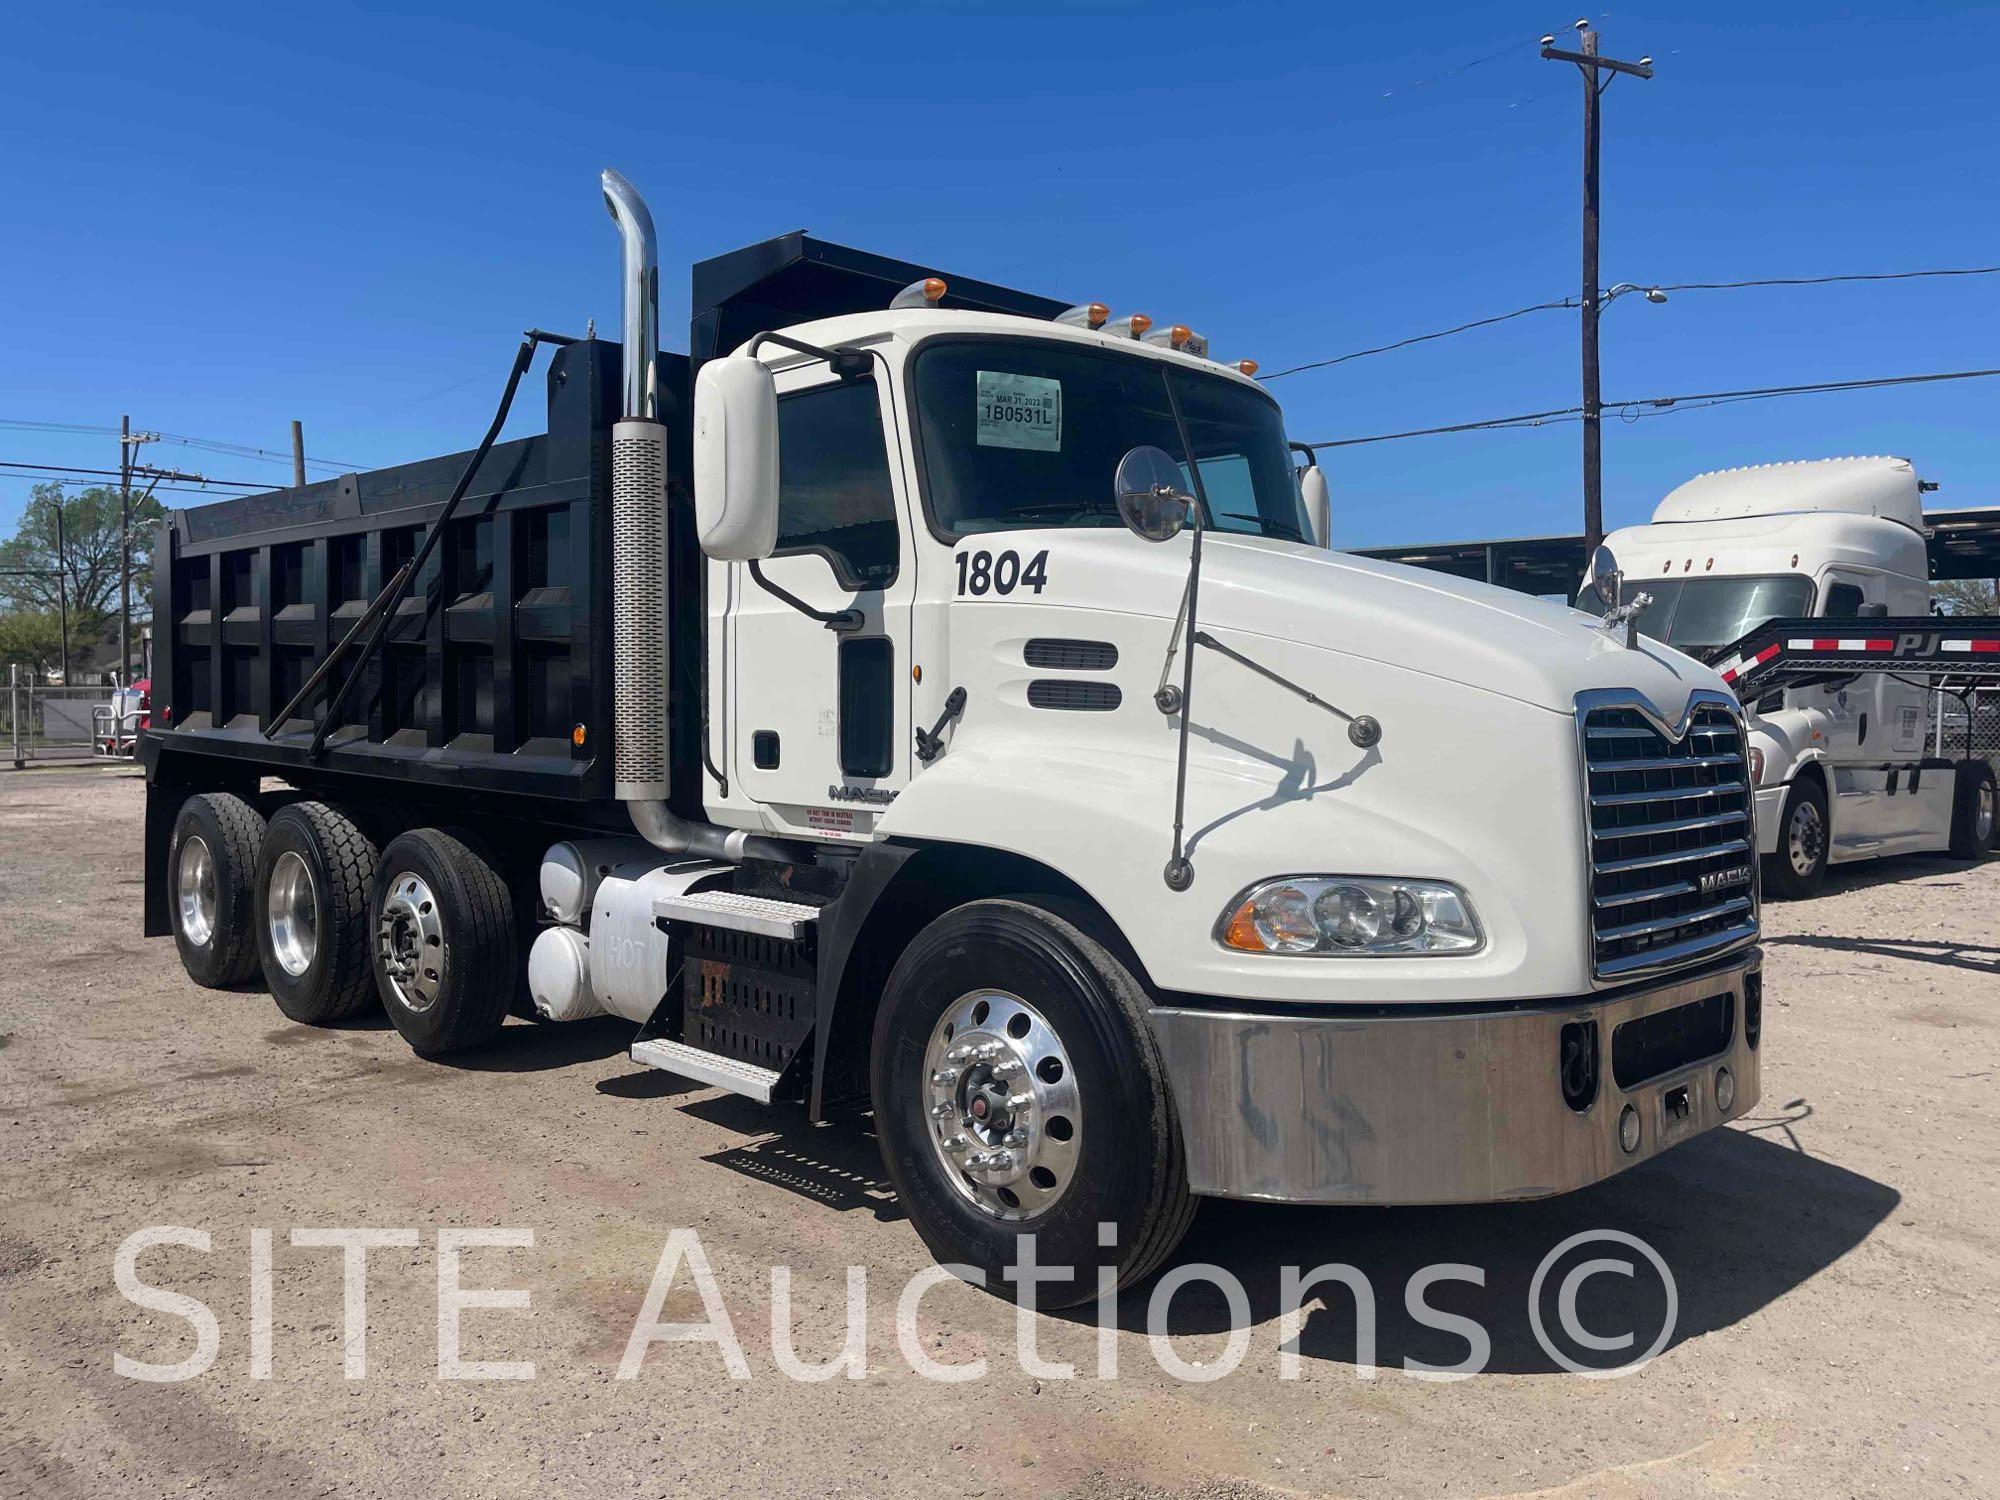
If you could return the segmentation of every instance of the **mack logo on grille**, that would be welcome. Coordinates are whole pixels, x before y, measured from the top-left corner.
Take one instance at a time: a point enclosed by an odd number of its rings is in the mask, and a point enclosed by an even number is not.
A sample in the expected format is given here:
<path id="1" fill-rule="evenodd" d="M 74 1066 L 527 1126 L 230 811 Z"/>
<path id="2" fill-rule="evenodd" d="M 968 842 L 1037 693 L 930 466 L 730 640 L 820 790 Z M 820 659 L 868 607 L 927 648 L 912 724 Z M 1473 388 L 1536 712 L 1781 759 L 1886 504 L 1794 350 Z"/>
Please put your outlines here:
<path id="1" fill-rule="evenodd" d="M 1700 875 L 1698 881 L 1699 892 L 1704 897 L 1709 897 L 1729 888 L 1746 885 L 1750 882 L 1750 870 L 1746 865 L 1726 870 L 1707 872 Z"/>

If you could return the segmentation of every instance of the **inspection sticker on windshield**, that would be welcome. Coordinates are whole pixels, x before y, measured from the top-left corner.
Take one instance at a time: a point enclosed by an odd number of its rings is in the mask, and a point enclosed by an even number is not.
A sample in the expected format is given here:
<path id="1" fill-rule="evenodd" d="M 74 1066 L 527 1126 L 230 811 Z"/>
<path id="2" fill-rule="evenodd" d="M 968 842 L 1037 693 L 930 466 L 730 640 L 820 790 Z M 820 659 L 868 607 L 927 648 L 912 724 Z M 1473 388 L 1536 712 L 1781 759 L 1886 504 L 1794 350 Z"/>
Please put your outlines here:
<path id="1" fill-rule="evenodd" d="M 1060 452 L 1062 423 L 1062 395 L 1060 379 L 978 370 L 976 445 Z"/>

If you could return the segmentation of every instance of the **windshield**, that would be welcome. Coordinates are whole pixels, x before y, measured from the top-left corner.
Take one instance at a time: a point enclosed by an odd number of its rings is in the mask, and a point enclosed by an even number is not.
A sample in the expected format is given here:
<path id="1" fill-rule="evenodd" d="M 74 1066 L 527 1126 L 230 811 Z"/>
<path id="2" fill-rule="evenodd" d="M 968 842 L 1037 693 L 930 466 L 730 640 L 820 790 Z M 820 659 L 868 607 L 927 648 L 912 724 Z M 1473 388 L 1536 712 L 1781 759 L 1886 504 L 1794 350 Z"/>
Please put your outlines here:
<path id="1" fill-rule="evenodd" d="M 1664 578 L 1640 582 L 1627 578 L 1623 596 L 1629 600 L 1644 592 L 1653 602 L 1635 618 L 1641 633 L 1684 650 L 1697 650 L 1730 644 L 1773 618 L 1809 616 L 1812 608 L 1813 584 L 1805 575 L 1786 574 L 1749 577 Z M 1592 588 L 1583 589 L 1577 607 L 1602 616 L 1605 607 Z"/>
<path id="2" fill-rule="evenodd" d="M 1167 398 L 1166 380 L 1172 379 L 1209 503 L 1209 529 L 1304 541 L 1305 523 L 1280 411 L 1272 401 L 1229 380 L 1089 347 L 1027 339 L 953 339 L 927 344 L 916 356 L 912 380 L 927 497 L 935 527 L 952 535 L 1046 526 L 1122 527 L 1113 484 L 1119 461 L 1134 446 L 1153 444 L 1188 465 Z"/>

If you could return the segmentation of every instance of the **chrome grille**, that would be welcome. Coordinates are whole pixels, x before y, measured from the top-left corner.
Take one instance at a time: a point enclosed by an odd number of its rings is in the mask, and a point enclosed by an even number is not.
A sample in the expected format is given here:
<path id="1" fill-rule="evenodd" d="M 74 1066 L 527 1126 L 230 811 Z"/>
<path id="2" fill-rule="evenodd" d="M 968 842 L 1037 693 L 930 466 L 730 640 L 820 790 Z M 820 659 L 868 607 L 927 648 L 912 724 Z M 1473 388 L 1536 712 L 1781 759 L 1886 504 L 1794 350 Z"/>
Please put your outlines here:
<path id="1" fill-rule="evenodd" d="M 1593 965 L 1599 978 L 1630 977 L 1709 957 L 1757 936 L 1754 815 L 1742 726 L 1733 711 L 1718 702 L 1697 705 L 1684 738 L 1674 742 L 1635 706 L 1587 707 L 1581 716 L 1589 829 Z"/>

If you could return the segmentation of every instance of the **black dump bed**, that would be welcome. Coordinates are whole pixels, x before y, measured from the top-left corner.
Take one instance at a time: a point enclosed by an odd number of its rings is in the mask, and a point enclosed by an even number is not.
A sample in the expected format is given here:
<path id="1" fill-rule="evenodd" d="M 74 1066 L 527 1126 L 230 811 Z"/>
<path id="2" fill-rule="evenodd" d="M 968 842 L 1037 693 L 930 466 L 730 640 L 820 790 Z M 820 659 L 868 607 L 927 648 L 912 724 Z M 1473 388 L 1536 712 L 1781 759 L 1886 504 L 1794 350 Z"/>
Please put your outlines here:
<path id="1" fill-rule="evenodd" d="M 618 410 L 621 350 L 618 344 L 587 340 L 558 349 L 547 371 L 548 432 L 494 446 L 332 730 L 319 769 L 577 799 L 605 795 L 610 785 L 609 435 Z M 326 694 L 269 740 L 263 732 L 403 563 L 411 559 L 473 455 L 465 452 L 174 513 L 162 524 L 155 554 L 155 720 L 161 749 L 246 758 L 273 768 L 304 767 Z M 662 389 L 676 395 L 687 390 L 685 359 L 664 357 Z"/>
<path id="2" fill-rule="evenodd" d="M 587 803 L 612 793 L 610 434 L 620 410 L 621 346 L 586 339 L 558 348 L 547 371 L 547 433 L 494 446 L 480 469 L 314 761 L 310 747 L 329 695 L 320 693 L 292 721 L 265 732 L 423 540 L 471 458 L 471 451 L 175 512 L 161 525 L 154 560 L 154 725 L 142 753 L 231 757 L 245 774 L 351 774 Z M 936 271 L 812 239 L 800 231 L 720 256 L 694 267 L 693 360 L 726 352 L 762 329 L 887 306 L 897 289 Z M 675 789 L 698 797 L 699 575 L 687 479 L 691 359 L 662 354 L 659 380 L 670 460 L 670 570 L 675 663 L 670 710 Z M 988 284 L 951 277 L 950 305 L 1048 318 L 1063 304 Z"/>

